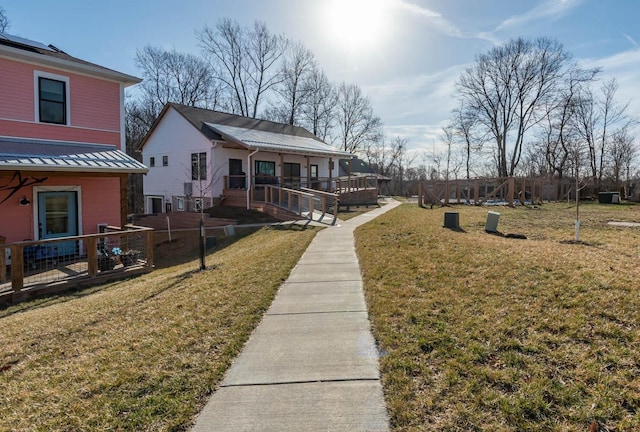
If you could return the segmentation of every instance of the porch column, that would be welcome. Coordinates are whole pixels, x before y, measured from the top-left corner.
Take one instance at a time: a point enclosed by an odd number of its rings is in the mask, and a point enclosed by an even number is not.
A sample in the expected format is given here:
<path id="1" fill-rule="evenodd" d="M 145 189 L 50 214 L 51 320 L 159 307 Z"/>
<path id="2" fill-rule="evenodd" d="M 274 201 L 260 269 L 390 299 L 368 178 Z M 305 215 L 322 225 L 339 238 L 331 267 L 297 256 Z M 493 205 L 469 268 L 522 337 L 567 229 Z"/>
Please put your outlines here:
<path id="1" fill-rule="evenodd" d="M 253 156 L 260 150 L 255 150 L 250 152 L 247 157 L 247 170 L 248 174 L 247 176 L 246 207 L 247 211 L 251 209 L 251 203 L 253 200 L 253 193 L 254 177 L 251 160 Z"/>
<path id="2" fill-rule="evenodd" d="M 279 182 L 281 187 L 285 186 L 284 185 L 284 155 L 281 153 L 279 154 L 280 158 L 280 180 Z"/>
<path id="3" fill-rule="evenodd" d="M 327 192 L 331 192 L 332 175 L 333 161 L 333 160 L 330 156 L 329 161 L 329 178 L 327 186 Z"/>

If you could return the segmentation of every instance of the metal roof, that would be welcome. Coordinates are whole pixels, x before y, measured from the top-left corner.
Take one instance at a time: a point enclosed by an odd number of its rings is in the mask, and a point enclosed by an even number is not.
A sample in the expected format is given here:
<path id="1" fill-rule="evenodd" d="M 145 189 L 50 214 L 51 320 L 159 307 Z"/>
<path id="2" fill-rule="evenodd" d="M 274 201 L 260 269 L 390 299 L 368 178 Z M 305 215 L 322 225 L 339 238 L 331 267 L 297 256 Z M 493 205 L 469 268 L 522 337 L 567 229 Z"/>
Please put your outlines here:
<path id="1" fill-rule="evenodd" d="M 146 173 L 148 168 L 116 147 L 112 145 L 22 139 L 14 138 L 0 138 L 0 171 L 13 170 L 46 171 L 102 173 Z"/>
<path id="2" fill-rule="evenodd" d="M 275 152 L 279 152 L 320 155 L 325 156 L 335 156 L 352 157 L 350 153 L 339 150 L 334 147 L 323 142 L 316 138 L 308 136 L 300 136 L 254 129 L 250 129 L 213 123 L 205 123 L 208 127 L 224 136 L 236 141 L 251 149 Z"/>

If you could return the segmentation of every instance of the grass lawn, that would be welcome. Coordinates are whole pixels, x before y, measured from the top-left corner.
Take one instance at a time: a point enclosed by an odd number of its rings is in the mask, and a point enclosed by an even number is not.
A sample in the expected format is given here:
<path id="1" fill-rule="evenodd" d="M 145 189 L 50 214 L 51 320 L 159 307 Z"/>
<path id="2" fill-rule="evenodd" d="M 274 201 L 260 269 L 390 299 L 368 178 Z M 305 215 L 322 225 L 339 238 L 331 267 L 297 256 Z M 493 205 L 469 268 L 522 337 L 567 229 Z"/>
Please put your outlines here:
<path id="1" fill-rule="evenodd" d="M 131 431 L 186 430 L 217 384 L 270 304 L 279 286 L 286 278 L 318 230 L 295 227 L 281 230 L 264 228 L 239 237 L 234 243 L 224 242 L 216 252 L 207 256 L 207 271 L 198 271 L 198 261 L 165 260 L 169 266 L 137 278 L 59 296 L 36 300 L 0 309 L 0 431 L 16 431 L 127 430 Z M 164 248 L 182 248 L 186 245 L 169 243 Z"/>
<path id="2" fill-rule="evenodd" d="M 423 209 L 414 204 L 401 206 L 356 230 L 356 241 L 374 333 L 383 354 L 380 361 L 384 390 L 394 430 L 586 431 L 593 424 L 603 431 L 640 431 L 640 229 L 608 226 L 607 221 L 640 221 L 640 206 L 581 204 L 581 244 L 573 244 L 575 207 L 565 204 L 547 204 L 539 208 L 501 208 L 455 207 L 443 209 Z M 527 235 L 527 240 L 507 238 L 484 233 L 487 210 L 500 212 L 499 231 Z M 442 228 L 445 210 L 460 212 L 460 232 Z"/>
<path id="3" fill-rule="evenodd" d="M 371 205 L 341 206 L 338 214 L 338 218 L 344 221 L 351 219 L 360 215 L 368 212 L 380 207 L 380 206 L 386 204 L 383 202 L 378 203 L 380 204 L 375 205 Z"/>

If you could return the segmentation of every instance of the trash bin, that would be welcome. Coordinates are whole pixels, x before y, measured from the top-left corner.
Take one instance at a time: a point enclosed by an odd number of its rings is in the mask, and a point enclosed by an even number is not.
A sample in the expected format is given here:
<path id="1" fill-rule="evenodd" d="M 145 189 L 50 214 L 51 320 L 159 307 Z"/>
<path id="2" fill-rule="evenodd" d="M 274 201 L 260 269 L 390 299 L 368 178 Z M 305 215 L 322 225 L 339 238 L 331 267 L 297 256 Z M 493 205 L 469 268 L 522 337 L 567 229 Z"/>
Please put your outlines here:
<path id="1" fill-rule="evenodd" d="M 459 229 L 459 213 L 457 212 L 445 212 L 444 217 L 444 227 L 446 228 L 455 229 Z"/>
<path id="2" fill-rule="evenodd" d="M 599 192 L 598 196 L 599 202 L 600 203 L 610 204 L 613 203 L 620 203 L 620 193 L 618 192 Z"/>

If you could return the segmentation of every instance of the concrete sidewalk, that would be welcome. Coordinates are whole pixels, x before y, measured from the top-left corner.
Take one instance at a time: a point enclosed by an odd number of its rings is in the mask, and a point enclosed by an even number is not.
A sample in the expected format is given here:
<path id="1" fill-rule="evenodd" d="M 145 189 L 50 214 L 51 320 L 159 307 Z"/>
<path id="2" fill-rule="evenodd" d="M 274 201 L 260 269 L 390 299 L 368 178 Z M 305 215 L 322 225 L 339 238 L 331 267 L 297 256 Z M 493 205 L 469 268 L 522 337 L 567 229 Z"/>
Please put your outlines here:
<path id="1" fill-rule="evenodd" d="M 266 315 L 228 371 L 224 380 L 197 418 L 193 431 L 388 431 L 388 420 L 378 371 L 378 354 L 370 329 L 359 266 L 355 251 L 353 232 L 354 228 L 397 206 L 398 202 L 392 201 L 384 206 L 318 233 L 278 293 Z"/>

